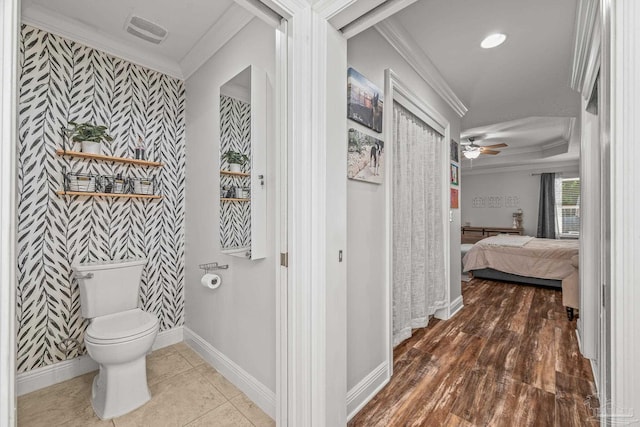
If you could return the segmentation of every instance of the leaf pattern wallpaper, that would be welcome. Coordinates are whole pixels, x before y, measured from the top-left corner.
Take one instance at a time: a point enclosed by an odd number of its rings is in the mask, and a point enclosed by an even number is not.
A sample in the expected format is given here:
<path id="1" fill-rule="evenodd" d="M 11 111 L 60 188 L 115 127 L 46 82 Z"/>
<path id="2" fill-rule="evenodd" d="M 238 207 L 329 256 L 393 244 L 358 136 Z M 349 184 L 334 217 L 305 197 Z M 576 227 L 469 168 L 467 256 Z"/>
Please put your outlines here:
<path id="1" fill-rule="evenodd" d="M 143 273 L 140 294 L 142 308 L 158 315 L 163 331 L 182 325 L 184 321 L 185 97 L 184 82 L 24 24 L 21 29 L 19 60 L 18 172 L 17 331 L 17 372 L 24 372 L 84 354 L 83 334 L 88 322 L 81 316 L 79 291 L 71 270 L 72 263 L 105 260 L 146 257 L 148 262 Z M 164 166 L 158 168 L 57 156 L 54 151 L 63 146 L 62 128 L 70 121 L 89 122 L 106 125 L 115 141 L 103 145 L 103 154 L 131 158 L 139 136 L 145 141 L 147 159 L 163 162 Z M 54 194 L 63 186 L 63 170 L 96 174 L 155 178 L 160 199 L 156 200 L 82 196 L 64 197 Z"/>
<path id="2" fill-rule="evenodd" d="M 224 95 L 220 95 L 220 151 L 221 155 L 227 151 L 231 150 L 245 154 L 251 159 L 251 107 L 249 103 Z M 221 202 L 220 215 L 220 235 L 222 248 L 251 248 L 251 203 L 237 202 Z M 243 178 L 221 175 L 221 187 L 234 187 L 240 185 L 250 188 L 250 177 Z M 250 173 L 251 161 L 242 166 L 242 172 Z M 221 165 L 221 169 L 229 169 L 225 159 Z"/>

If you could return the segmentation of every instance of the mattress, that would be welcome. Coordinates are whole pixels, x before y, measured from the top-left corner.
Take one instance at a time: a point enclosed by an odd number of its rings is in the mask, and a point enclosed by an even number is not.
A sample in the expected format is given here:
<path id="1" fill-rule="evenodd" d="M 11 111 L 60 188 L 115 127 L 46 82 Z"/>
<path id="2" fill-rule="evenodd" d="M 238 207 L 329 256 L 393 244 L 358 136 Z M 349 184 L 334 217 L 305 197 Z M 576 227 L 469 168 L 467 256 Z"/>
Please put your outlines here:
<path id="1" fill-rule="evenodd" d="M 463 258 L 464 271 L 474 271 L 475 276 L 475 270 L 490 269 L 527 278 L 558 280 L 562 282 L 563 298 L 563 305 L 574 308 L 578 308 L 579 302 L 578 289 L 579 273 L 575 262 L 579 251 L 579 242 L 575 240 L 561 240 L 533 238 L 521 246 L 490 244 L 490 240 L 484 239 L 475 244 Z"/>

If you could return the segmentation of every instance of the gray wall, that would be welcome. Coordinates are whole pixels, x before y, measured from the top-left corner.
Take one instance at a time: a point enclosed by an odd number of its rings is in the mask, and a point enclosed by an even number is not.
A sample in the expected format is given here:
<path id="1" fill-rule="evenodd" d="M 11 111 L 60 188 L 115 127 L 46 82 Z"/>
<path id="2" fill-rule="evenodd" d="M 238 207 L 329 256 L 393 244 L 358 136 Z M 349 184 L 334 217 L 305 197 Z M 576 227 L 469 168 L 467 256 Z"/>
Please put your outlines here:
<path id="1" fill-rule="evenodd" d="M 252 261 L 221 254 L 219 237 L 219 132 L 220 86 L 253 63 L 267 72 L 269 83 L 273 87 L 275 68 L 275 41 L 274 30 L 255 18 L 186 82 L 188 102 L 186 114 L 187 129 L 186 226 L 186 326 L 206 340 L 210 344 L 275 393 L 275 342 L 275 261 L 271 250 L 266 258 Z M 274 164 L 273 150 L 268 150 L 266 182 L 268 195 L 267 208 L 267 247 L 274 248 L 275 210 Z M 200 283 L 202 273 L 197 264 L 214 261 L 231 266 L 222 272 L 223 284 L 216 290 L 205 289 Z M 269 118 L 268 141 L 273 141 L 273 116 Z"/>
<path id="2" fill-rule="evenodd" d="M 473 198 L 478 197 L 486 198 L 495 196 L 504 197 L 515 196 L 519 198 L 519 207 L 524 211 L 523 224 L 525 235 L 536 236 L 539 195 L 539 189 L 540 175 L 531 175 L 539 170 L 529 169 L 525 171 L 485 173 L 468 175 L 463 170 L 464 184 L 461 199 L 462 224 L 469 222 L 473 226 L 512 227 L 512 213 L 516 211 L 518 207 L 506 207 L 490 208 L 485 203 L 485 207 L 473 207 Z M 564 177 L 578 177 L 578 163 L 572 167 L 560 167 L 546 166 L 543 171 L 556 172 L 562 172 Z"/>
<path id="3" fill-rule="evenodd" d="M 389 338 L 385 333 L 384 315 L 385 305 L 385 195 L 384 186 L 349 180 L 347 184 L 348 235 L 347 318 L 347 386 L 350 390 L 375 368 L 388 358 L 384 347 Z M 447 103 L 438 96 L 396 52 L 375 29 L 370 29 L 348 40 L 348 64 L 362 74 L 382 90 L 384 86 L 384 70 L 390 68 L 412 89 L 414 95 L 443 114 L 451 124 L 451 138 L 458 140 L 460 132 L 460 119 Z M 451 251 L 458 259 L 452 258 L 451 279 L 451 301 L 460 296 L 459 210 L 454 210 L 451 226 Z M 382 138 L 382 136 L 350 120 L 346 125 Z M 384 109 L 392 108 L 392 103 L 385 98 Z"/>

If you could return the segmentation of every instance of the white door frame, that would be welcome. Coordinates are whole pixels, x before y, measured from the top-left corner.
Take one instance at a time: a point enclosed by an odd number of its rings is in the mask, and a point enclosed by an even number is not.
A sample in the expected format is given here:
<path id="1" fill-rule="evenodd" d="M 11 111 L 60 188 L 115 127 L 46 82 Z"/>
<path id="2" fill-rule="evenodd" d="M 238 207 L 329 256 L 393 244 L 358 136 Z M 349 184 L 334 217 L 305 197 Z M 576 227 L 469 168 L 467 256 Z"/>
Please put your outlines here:
<path id="1" fill-rule="evenodd" d="M 16 422 L 15 357 L 16 334 L 15 325 L 16 292 L 15 255 L 16 193 L 16 122 L 17 106 L 16 102 L 17 80 L 17 57 L 19 14 L 19 0 L 0 0 L 0 24 L 1 30 L 0 54 L 1 74 L 0 87 L 0 186 L 0 426 L 5 427 L 13 426 Z"/>
<path id="2" fill-rule="evenodd" d="M 435 317 L 445 319 L 450 318 L 450 234 L 449 215 L 450 205 L 449 158 L 450 124 L 446 117 L 426 103 L 414 96 L 409 86 L 404 83 L 392 69 L 386 69 L 385 74 L 385 101 L 387 105 L 383 112 L 384 118 L 385 140 L 387 144 L 385 148 L 387 175 L 385 182 L 386 236 L 386 304 L 385 319 L 387 339 L 386 351 L 388 356 L 387 360 L 389 376 L 393 373 L 393 260 L 393 150 L 393 135 L 394 131 L 393 116 L 393 107 L 394 101 L 398 102 L 426 123 L 444 136 L 443 140 L 448 149 L 442 150 L 442 184 L 441 188 L 443 204 L 442 209 L 442 225 L 444 232 L 443 252 L 444 258 L 446 295 L 447 307 L 436 312 Z"/>
<path id="3" fill-rule="evenodd" d="M 640 295 L 638 258 L 640 254 L 640 197 L 636 197 L 640 186 L 640 170 L 637 166 L 637 160 L 640 156 L 640 87 L 640 64 L 638 60 L 640 56 L 640 3 L 636 0 L 603 0 L 605 28 L 609 22 L 611 31 L 606 34 L 605 40 L 610 50 L 603 52 L 603 59 L 609 64 L 610 116 L 611 227 L 610 302 L 610 352 L 611 394 L 605 404 L 611 403 L 605 409 L 613 415 L 624 416 L 630 414 L 634 423 L 640 423 L 640 368 L 637 362 L 640 358 L 640 347 L 638 340 L 637 326 L 640 322 Z"/>
<path id="4" fill-rule="evenodd" d="M 286 78 L 281 75 L 277 78 L 282 86 L 279 95 L 285 98 L 287 106 L 280 104 L 280 111 L 287 117 L 286 134 L 286 174 L 282 175 L 287 184 L 287 225 L 286 244 L 281 244 L 281 250 L 288 251 L 288 267 L 286 271 L 286 287 L 278 282 L 276 315 L 278 320 L 277 338 L 276 397 L 277 402 L 276 415 L 278 426 L 301 426 L 322 425 L 326 415 L 334 410 L 327 401 L 323 385 L 327 377 L 344 376 L 345 394 L 343 401 L 346 419 L 346 366 L 336 372 L 325 371 L 328 348 L 326 329 L 327 323 L 325 298 L 317 298 L 321 289 L 331 292 L 327 287 L 325 274 L 328 263 L 326 251 L 328 239 L 326 195 L 327 167 L 321 148 L 326 144 L 324 114 L 327 110 L 325 56 L 333 54 L 328 50 L 327 17 L 346 6 L 345 0 L 329 0 L 317 3 L 315 11 L 310 2 L 302 0 L 260 0 L 268 7 L 286 19 L 286 38 L 281 38 L 278 49 L 280 71 L 287 70 Z M 285 136 L 285 129 L 281 128 L 281 138 Z"/>

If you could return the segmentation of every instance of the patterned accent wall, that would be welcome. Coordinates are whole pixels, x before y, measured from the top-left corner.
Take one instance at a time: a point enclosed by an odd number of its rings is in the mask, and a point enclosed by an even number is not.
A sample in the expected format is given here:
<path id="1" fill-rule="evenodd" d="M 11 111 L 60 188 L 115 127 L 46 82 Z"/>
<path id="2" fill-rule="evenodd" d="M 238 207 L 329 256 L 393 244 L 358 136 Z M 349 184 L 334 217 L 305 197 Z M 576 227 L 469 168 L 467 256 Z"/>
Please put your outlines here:
<path id="1" fill-rule="evenodd" d="M 78 287 L 70 266 L 76 262 L 146 257 L 148 262 L 143 273 L 140 298 L 142 308 L 159 316 L 162 331 L 182 325 L 184 321 L 184 276 L 185 96 L 184 82 L 32 27 L 22 25 L 20 45 L 19 117 L 18 126 L 18 212 L 17 366 L 20 373 L 84 354 L 83 334 L 88 322 L 81 317 Z M 139 135 L 146 142 L 147 159 L 164 162 L 164 166 L 157 168 L 56 156 L 55 150 L 62 147 L 62 129 L 70 121 L 89 121 L 107 126 L 114 142 L 103 145 L 103 154 L 132 158 Z M 62 174 L 63 168 L 77 172 L 144 177 L 155 177 L 162 199 L 156 200 L 82 196 L 62 197 L 55 194 L 63 185 Z"/>
<path id="2" fill-rule="evenodd" d="M 246 154 L 251 160 L 251 109 L 250 104 L 221 94 L 220 101 L 220 151 L 221 155 L 227 151 L 232 150 Z M 251 246 L 251 204 L 246 202 L 221 202 L 220 215 L 220 235 L 222 248 L 246 248 Z M 221 188 L 240 186 L 250 187 L 250 177 L 246 178 L 225 175 L 221 175 Z M 242 172 L 250 173 L 250 161 L 243 166 Z M 224 160 L 221 164 L 221 169 L 229 170 L 228 164 Z"/>

